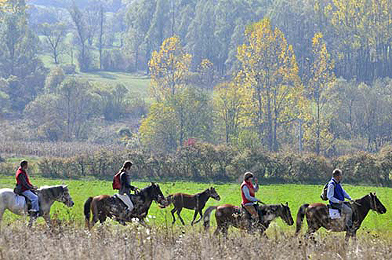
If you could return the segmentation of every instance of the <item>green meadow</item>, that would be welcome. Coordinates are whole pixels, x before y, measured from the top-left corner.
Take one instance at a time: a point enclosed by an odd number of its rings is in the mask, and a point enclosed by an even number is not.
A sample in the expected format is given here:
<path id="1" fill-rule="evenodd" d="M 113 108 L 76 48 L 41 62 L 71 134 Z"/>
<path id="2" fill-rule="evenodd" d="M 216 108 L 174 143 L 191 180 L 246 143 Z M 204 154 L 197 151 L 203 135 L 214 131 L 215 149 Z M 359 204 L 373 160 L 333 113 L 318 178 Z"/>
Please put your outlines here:
<path id="1" fill-rule="evenodd" d="M 77 226 L 84 226 L 83 205 L 87 197 L 103 194 L 107 194 L 111 195 L 115 193 L 111 186 L 111 181 L 95 180 L 69 180 L 47 179 L 32 177 L 33 184 L 37 186 L 67 184 L 75 204 L 74 208 L 68 208 L 63 204 L 56 202 L 53 207 L 51 213 L 53 217 L 68 221 L 73 221 Z M 292 213 L 293 219 L 296 220 L 297 211 L 300 205 L 311 202 L 322 202 L 319 196 L 323 185 L 296 185 L 292 184 L 278 185 L 261 185 L 257 197 L 266 203 L 271 204 L 288 202 Z M 392 218 L 391 214 L 392 202 L 392 189 L 385 187 L 375 187 L 344 185 L 346 191 L 354 198 L 359 198 L 371 192 L 376 192 L 379 198 L 388 210 L 386 214 L 380 215 L 372 211 L 368 215 L 363 224 L 359 232 L 382 233 L 392 231 Z M 214 184 L 187 182 L 168 182 L 164 183 L 159 183 L 162 191 L 165 196 L 177 192 L 192 194 L 200 192 L 213 185 L 221 197 L 220 202 L 210 198 L 204 210 L 209 206 L 215 205 L 228 204 L 240 205 L 241 199 L 239 188 L 239 183 L 222 184 L 214 185 Z M 172 217 L 170 211 L 173 206 L 170 206 L 164 209 L 159 208 L 157 204 L 153 203 L 150 209 L 148 221 L 150 224 L 162 226 L 171 226 Z M 13 188 L 15 182 L 13 177 L 7 176 L 0 176 L 0 188 Z M 187 226 L 190 226 L 194 211 L 184 209 L 181 214 Z M 8 212 L 4 216 L 4 222 L 11 222 L 20 217 Z M 279 218 L 276 222 L 279 227 L 294 232 L 295 227 L 287 227 Z M 136 181 L 131 183 L 140 188 L 146 187 L 149 183 Z M 182 226 L 177 217 L 176 226 Z M 200 222 L 196 225 L 203 225 Z M 212 225 L 216 225 L 213 220 Z M 39 222 L 43 222 L 42 218 Z"/>

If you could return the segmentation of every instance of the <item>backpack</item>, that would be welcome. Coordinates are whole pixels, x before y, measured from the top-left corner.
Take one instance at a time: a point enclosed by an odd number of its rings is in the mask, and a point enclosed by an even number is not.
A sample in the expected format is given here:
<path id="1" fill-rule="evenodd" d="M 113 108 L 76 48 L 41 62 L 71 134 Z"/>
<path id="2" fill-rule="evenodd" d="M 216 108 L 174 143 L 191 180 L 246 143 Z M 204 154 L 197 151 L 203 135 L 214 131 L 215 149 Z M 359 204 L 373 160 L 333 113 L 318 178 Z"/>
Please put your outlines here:
<path id="1" fill-rule="evenodd" d="M 324 186 L 321 194 L 320 197 L 322 200 L 326 201 L 328 200 L 327 195 L 328 187 L 330 182 L 327 182 Z M 334 187 L 335 186 L 335 182 L 333 182 Z"/>
<path id="2" fill-rule="evenodd" d="M 117 173 L 116 173 L 113 178 L 112 186 L 113 190 L 120 190 L 121 188 L 121 183 L 120 176 L 122 172 L 121 171 Z"/>

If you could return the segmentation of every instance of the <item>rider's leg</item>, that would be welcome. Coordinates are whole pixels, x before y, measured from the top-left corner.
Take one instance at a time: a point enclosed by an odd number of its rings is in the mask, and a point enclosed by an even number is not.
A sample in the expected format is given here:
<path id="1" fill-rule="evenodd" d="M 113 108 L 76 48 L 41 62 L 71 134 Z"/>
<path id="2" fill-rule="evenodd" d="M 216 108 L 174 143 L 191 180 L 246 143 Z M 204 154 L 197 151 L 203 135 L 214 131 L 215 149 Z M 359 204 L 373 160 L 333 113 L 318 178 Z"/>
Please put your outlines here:
<path id="1" fill-rule="evenodd" d="M 351 207 L 347 206 L 349 205 L 343 204 L 342 205 L 342 213 L 345 215 L 346 219 L 345 218 L 346 222 L 346 226 L 349 228 L 353 227 L 352 226 L 352 211 Z"/>
<path id="2" fill-rule="evenodd" d="M 37 212 L 39 211 L 39 207 L 38 196 L 29 190 L 27 190 L 22 193 L 22 194 L 28 198 L 31 202 L 32 203 L 32 207 L 31 211 Z"/>

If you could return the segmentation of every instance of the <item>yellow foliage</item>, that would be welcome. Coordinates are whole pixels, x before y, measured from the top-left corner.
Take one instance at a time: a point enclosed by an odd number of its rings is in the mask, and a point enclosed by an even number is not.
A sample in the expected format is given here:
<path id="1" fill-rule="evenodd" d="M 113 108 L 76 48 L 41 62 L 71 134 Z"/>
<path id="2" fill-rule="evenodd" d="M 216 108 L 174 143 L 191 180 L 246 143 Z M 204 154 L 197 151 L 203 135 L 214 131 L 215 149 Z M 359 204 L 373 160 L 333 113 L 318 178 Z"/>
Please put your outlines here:
<path id="1" fill-rule="evenodd" d="M 302 112 L 299 108 L 304 106 L 306 102 L 303 96 L 303 88 L 298 75 L 298 67 L 292 45 L 288 44 L 282 31 L 277 28 L 273 28 L 269 19 L 263 19 L 247 28 L 245 33 L 246 37 L 246 43 L 238 47 L 237 56 L 241 64 L 244 86 L 248 86 L 246 93 L 253 104 L 252 113 L 252 120 L 257 128 L 263 123 L 267 123 L 270 132 L 274 128 L 294 119 L 300 117 Z"/>
<path id="2" fill-rule="evenodd" d="M 191 63 L 192 55 L 185 53 L 181 45 L 180 40 L 177 36 L 173 36 L 164 41 L 159 51 L 153 51 L 149 66 L 151 74 L 151 80 L 150 89 L 152 97 L 157 101 L 162 101 L 175 94 L 185 86 Z"/>

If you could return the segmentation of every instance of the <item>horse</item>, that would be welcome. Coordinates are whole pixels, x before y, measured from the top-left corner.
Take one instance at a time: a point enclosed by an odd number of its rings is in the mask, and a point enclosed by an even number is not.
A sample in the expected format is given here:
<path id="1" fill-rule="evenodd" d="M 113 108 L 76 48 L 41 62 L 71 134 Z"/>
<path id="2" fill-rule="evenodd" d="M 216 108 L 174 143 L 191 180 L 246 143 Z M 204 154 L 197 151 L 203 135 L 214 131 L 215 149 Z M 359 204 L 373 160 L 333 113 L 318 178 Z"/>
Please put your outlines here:
<path id="1" fill-rule="evenodd" d="M 262 236 L 269 225 L 275 218 L 280 217 L 286 224 L 290 226 L 294 224 L 290 209 L 287 202 L 284 204 L 266 204 L 258 206 L 259 222 L 253 225 L 249 226 L 249 219 L 250 217 L 244 208 L 236 206 L 230 204 L 226 204 L 219 206 L 211 206 L 205 211 L 204 216 L 204 224 L 205 230 L 208 230 L 210 223 L 210 215 L 213 210 L 216 210 L 215 214 L 215 218 L 217 223 L 217 228 L 214 233 L 214 235 L 218 235 L 219 233 L 223 233 L 226 237 L 229 226 L 233 226 L 240 229 L 247 229 L 249 233 L 254 231 L 252 230 L 257 228 Z"/>
<path id="2" fill-rule="evenodd" d="M 211 197 L 218 201 L 220 200 L 220 197 L 216 191 L 215 188 L 211 187 L 200 193 L 192 195 L 181 193 L 176 193 L 168 196 L 166 200 L 167 202 L 164 207 L 168 206 L 173 202 L 174 207 L 171 212 L 173 219 L 172 224 L 174 224 L 176 220 L 174 213 L 176 212 L 179 218 L 183 225 L 185 225 L 184 221 L 180 214 L 183 208 L 190 209 L 194 209 L 195 211 L 191 225 L 198 223 L 202 218 L 203 214 L 202 213 L 203 208 L 204 208 L 207 201 Z M 195 222 L 198 213 L 201 217 Z"/>
<path id="3" fill-rule="evenodd" d="M 151 182 L 151 184 L 135 194 L 131 194 L 131 200 L 134 205 L 134 209 L 128 215 L 124 215 L 126 211 L 127 207 L 117 196 L 101 195 L 93 197 L 89 197 L 86 201 L 84 205 L 85 224 L 88 229 L 92 228 L 98 220 L 102 223 L 106 221 L 106 217 L 113 218 L 125 226 L 125 222 L 130 222 L 134 218 L 139 219 L 140 223 L 145 224 L 144 219 L 147 215 L 152 202 L 155 201 L 160 204 L 165 202 L 165 198 L 158 184 Z M 90 223 L 90 210 L 94 214 Z"/>
<path id="4" fill-rule="evenodd" d="M 59 185 L 57 186 L 48 186 L 42 187 L 36 191 L 37 195 L 39 199 L 40 209 L 38 216 L 42 216 L 45 220 L 48 226 L 51 226 L 50 219 L 50 209 L 53 203 L 56 201 L 64 203 L 67 207 L 72 207 L 74 203 L 69 193 L 68 187 L 64 185 Z M 20 215 L 26 215 L 28 211 L 28 205 L 24 196 L 17 195 L 12 189 L 5 188 L 0 190 L 0 224 L 4 213 L 6 209 L 7 209 L 15 214 Z M 36 218 L 35 216 L 30 216 L 30 218 L 28 226 L 31 227 Z"/>
<path id="5" fill-rule="evenodd" d="M 351 237 L 355 239 L 357 231 L 370 210 L 372 210 L 383 215 L 387 210 L 377 197 L 375 193 L 371 193 L 360 198 L 354 201 L 351 205 L 353 213 L 352 219 L 353 223 L 351 230 L 347 230 L 345 223 L 344 218 L 332 219 L 329 216 L 329 211 L 327 205 L 322 203 L 304 204 L 300 207 L 297 214 L 296 229 L 296 236 L 300 232 L 304 216 L 306 215 L 308 225 L 308 229 L 306 233 L 306 237 L 316 232 L 319 228 L 323 227 L 334 232 L 341 232 L 346 231 L 346 242 Z"/>

